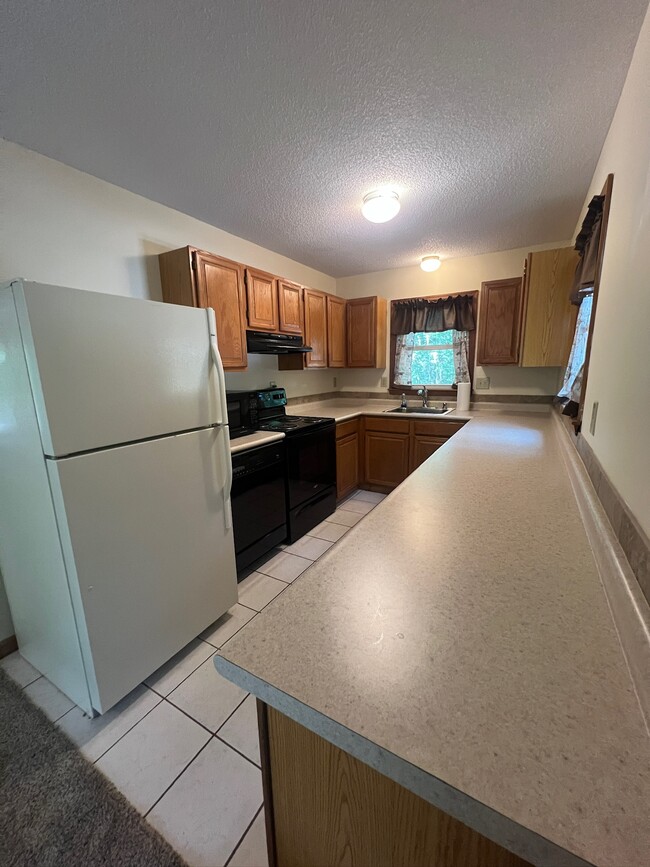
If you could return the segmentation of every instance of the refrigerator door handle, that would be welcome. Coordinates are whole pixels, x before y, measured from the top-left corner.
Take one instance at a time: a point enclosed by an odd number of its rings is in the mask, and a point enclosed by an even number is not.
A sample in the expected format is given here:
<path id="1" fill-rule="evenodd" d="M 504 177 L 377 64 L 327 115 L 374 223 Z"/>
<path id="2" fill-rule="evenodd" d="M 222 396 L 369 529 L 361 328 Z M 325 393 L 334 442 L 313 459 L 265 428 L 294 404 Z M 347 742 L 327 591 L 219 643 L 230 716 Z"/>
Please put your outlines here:
<path id="1" fill-rule="evenodd" d="M 218 348 L 215 311 L 208 307 L 206 311 L 209 329 L 211 358 L 216 370 L 217 380 L 218 401 L 221 414 L 216 423 L 222 428 L 223 458 L 225 479 L 223 491 L 224 507 L 224 517 L 226 529 L 232 529 L 232 515 L 230 498 L 232 486 L 232 463 L 227 430 L 227 419 L 223 415 L 225 400 L 225 375 Z"/>

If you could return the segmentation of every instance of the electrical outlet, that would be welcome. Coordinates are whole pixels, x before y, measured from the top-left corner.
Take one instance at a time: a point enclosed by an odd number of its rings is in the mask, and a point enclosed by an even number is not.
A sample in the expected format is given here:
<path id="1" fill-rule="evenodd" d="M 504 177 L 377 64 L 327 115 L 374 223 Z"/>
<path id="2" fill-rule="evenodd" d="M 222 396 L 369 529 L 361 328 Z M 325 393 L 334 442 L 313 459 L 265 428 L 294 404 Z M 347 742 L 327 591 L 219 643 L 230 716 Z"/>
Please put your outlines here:
<path id="1" fill-rule="evenodd" d="M 592 404 L 592 410 L 590 423 L 589 427 L 589 431 L 592 436 L 594 436 L 595 432 L 599 403 L 600 402 L 596 401 Z"/>
<path id="2" fill-rule="evenodd" d="M 333 387 L 336 388 L 337 386 L 337 378 L 335 375 L 333 378 Z"/>
<path id="3" fill-rule="evenodd" d="M 388 386 L 388 377 L 384 376 L 382 377 L 381 378 L 380 383 L 382 388 L 387 388 Z"/>
<path id="4" fill-rule="evenodd" d="M 490 385 L 490 377 L 477 377 L 474 382 L 474 387 L 478 390 L 484 390 L 489 389 Z"/>

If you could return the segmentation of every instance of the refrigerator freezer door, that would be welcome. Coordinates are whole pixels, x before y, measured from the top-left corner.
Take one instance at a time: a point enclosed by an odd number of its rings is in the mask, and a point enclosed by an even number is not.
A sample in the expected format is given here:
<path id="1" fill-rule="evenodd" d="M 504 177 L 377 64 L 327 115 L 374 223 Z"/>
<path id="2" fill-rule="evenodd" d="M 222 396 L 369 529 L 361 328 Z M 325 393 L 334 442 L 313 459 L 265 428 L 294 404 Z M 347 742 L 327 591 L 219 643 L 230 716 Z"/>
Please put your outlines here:
<path id="1" fill-rule="evenodd" d="M 81 290 L 15 281 L 13 287 L 45 455 L 61 456 L 203 427 L 225 421 L 225 399 L 211 355 L 209 324 L 205 310 Z"/>
<path id="2" fill-rule="evenodd" d="M 77 603 L 83 609 L 96 681 L 95 709 L 103 713 L 237 602 L 236 575 L 232 530 L 226 528 L 223 491 L 225 477 L 223 442 L 228 432 L 223 426 L 59 460 L 47 462 L 57 512 L 69 582 L 78 586 Z"/>

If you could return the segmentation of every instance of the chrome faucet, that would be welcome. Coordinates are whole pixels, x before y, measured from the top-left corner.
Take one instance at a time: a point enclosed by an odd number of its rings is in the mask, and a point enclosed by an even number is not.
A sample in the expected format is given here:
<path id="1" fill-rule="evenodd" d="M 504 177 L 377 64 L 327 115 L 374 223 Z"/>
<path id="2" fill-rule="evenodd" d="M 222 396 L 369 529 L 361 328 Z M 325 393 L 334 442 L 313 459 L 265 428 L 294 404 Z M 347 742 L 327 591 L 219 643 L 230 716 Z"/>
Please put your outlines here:
<path id="1" fill-rule="evenodd" d="M 429 405 L 428 400 L 429 402 L 428 389 L 426 385 L 418 390 L 417 394 L 422 397 L 422 406 L 426 408 Z"/>
<path id="2" fill-rule="evenodd" d="M 408 405 L 406 395 L 407 394 L 403 393 L 401 395 L 401 401 L 400 408 L 403 409 L 407 409 Z"/>

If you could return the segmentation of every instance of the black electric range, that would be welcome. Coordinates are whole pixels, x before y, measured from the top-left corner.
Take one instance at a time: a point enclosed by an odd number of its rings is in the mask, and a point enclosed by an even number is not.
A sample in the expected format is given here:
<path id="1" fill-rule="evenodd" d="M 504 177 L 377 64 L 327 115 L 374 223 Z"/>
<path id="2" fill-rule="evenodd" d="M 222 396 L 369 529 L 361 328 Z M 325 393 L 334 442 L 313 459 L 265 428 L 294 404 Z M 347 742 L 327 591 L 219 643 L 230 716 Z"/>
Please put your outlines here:
<path id="1" fill-rule="evenodd" d="M 270 388 L 249 392 L 229 392 L 227 396 L 232 439 L 253 431 L 279 432 L 284 434 L 286 515 L 286 529 L 288 542 L 295 542 L 334 512 L 336 505 L 336 465 L 335 420 L 330 418 L 286 415 L 287 396 L 284 388 Z M 264 508 L 263 493 L 260 490 L 259 509 Z M 248 514 L 247 523 L 255 523 L 255 514 Z M 235 541 L 237 545 L 237 522 L 235 522 Z"/>

